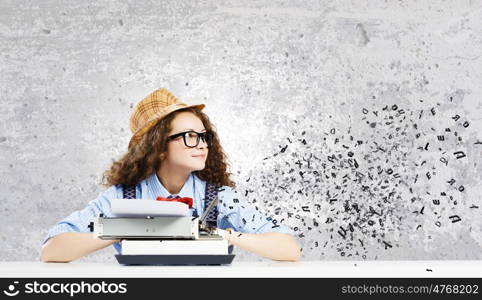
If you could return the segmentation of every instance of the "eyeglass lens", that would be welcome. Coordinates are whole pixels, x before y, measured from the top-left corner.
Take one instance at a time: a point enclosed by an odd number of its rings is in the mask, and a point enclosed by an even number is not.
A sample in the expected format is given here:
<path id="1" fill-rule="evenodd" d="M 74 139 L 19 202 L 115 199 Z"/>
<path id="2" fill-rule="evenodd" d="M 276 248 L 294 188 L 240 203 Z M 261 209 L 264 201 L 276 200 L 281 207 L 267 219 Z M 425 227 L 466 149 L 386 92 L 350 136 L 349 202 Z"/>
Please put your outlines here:
<path id="1" fill-rule="evenodd" d="M 185 143 L 187 147 L 196 147 L 198 144 L 200 139 L 209 146 L 211 146 L 211 138 L 210 134 L 206 132 L 204 133 L 199 134 L 195 132 L 186 132 L 183 137 Z"/>

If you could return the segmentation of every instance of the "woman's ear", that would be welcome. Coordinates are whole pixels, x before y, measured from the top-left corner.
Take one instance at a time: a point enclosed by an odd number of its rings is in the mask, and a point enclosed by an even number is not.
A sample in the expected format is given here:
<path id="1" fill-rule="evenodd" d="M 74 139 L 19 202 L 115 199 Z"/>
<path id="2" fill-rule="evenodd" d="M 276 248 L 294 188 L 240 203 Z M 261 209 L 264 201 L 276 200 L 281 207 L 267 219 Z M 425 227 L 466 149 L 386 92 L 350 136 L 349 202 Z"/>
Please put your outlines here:
<path id="1" fill-rule="evenodd" d="M 162 152 L 164 153 L 161 153 L 159 157 L 162 163 L 163 160 L 164 161 L 167 155 L 166 152 Z"/>

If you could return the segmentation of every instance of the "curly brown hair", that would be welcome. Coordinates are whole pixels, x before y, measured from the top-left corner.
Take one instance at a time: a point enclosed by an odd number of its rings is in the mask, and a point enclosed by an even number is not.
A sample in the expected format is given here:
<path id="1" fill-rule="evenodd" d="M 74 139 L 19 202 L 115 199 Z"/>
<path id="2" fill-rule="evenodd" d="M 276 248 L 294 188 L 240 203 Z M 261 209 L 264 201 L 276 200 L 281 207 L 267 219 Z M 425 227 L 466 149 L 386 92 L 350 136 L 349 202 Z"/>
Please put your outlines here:
<path id="1" fill-rule="evenodd" d="M 167 154 L 167 138 L 168 134 L 172 128 L 171 123 L 178 113 L 187 111 L 196 115 L 202 122 L 206 130 L 212 133 L 212 145 L 209 149 L 206 161 L 205 168 L 194 172 L 200 179 L 219 186 L 226 186 L 235 187 L 235 183 L 229 178 L 232 174 L 228 172 L 228 168 L 227 157 L 224 153 L 214 126 L 210 121 L 207 115 L 197 108 L 190 107 L 172 112 L 159 121 L 147 132 L 143 135 L 139 141 L 128 148 L 128 152 L 116 161 L 114 160 L 109 170 L 104 172 L 101 184 L 108 187 L 118 184 L 128 185 L 134 185 L 143 180 L 153 173 L 157 171 L 162 162 L 161 157 Z"/>

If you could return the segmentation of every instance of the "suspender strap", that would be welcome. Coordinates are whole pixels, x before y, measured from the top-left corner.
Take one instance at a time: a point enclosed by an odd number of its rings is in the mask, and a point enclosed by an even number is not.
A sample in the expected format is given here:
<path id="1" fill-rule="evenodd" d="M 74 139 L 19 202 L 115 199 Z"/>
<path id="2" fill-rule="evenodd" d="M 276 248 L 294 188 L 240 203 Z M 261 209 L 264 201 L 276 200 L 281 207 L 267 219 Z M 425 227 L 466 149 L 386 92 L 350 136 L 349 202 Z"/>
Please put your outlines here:
<path id="1" fill-rule="evenodd" d="M 136 186 L 134 185 L 130 186 L 122 185 L 123 191 L 123 198 L 126 199 L 136 199 Z"/>
<path id="2" fill-rule="evenodd" d="M 204 203 L 204 210 L 206 210 L 210 203 L 217 197 L 218 191 L 217 186 L 208 182 L 206 182 L 205 196 Z M 208 214 L 207 218 L 206 219 L 207 223 L 214 226 L 217 226 L 217 221 L 218 211 L 216 205 Z"/>

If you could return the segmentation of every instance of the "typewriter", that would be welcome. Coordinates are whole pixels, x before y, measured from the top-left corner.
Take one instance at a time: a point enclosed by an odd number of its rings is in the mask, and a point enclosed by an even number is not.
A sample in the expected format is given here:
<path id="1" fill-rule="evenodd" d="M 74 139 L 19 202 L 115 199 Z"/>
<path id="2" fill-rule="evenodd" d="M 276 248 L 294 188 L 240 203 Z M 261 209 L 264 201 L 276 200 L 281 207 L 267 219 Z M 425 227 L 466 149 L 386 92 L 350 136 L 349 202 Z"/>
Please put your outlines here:
<path id="1" fill-rule="evenodd" d="M 235 256 L 232 252 L 233 247 L 228 244 L 217 231 L 216 224 L 206 220 L 209 212 L 218 202 L 217 197 L 208 206 L 201 217 L 183 216 L 148 216 L 106 217 L 102 214 L 89 225 L 90 230 L 96 237 L 106 240 L 120 240 L 121 246 L 121 253 L 115 256 L 119 264 L 126 265 L 219 265 L 230 264 Z M 116 201 L 134 201 L 130 199 L 116 199 Z"/>

